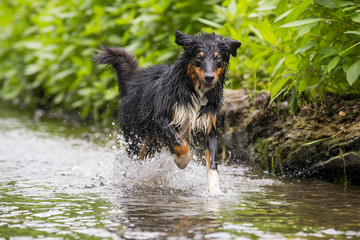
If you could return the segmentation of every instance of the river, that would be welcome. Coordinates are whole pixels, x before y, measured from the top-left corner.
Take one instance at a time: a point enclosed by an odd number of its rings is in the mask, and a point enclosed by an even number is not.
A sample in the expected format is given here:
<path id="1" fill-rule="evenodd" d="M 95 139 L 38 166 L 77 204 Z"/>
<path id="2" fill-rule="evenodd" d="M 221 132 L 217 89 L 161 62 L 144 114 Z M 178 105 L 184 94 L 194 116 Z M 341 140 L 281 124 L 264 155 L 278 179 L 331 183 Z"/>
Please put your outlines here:
<path id="1" fill-rule="evenodd" d="M 31 239 L 360 239 L 360 188 L 356 186 L 347 186 L 312 180 L 279 180 L 244 165 L 219 165 L 221 188 L 225 192 L 224 196 L 210 196 L 206 191 L 206 167 L 193 160 L 185 170 L 178 170 L 170 155 L 164 152 L 140 164 L 127 157 L 120 135 L 116 147 L 82 139 L 76 129 L 51 122 L 35 122 L 28 115 L 16 113 L 4 107 L 0 115 L 0 239 L 20 240 Z"/>

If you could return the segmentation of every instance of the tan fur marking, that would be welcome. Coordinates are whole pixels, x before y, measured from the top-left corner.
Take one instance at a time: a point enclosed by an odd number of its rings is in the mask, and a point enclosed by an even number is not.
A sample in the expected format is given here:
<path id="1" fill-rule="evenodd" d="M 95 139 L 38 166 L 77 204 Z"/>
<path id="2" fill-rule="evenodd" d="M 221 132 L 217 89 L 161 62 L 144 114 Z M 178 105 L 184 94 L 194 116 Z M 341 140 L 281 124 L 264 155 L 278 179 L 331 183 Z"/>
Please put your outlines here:
<path id="1" fill-rule="evenodd" d="M 190 62 L 187 69 L 187 76 L 191 76 L 193 72 L 193 66 Z"/>
<path id="2" fill-rule="evenodd" d="M 178 158 L 179 157 L 183 155 L 185 155 L 189 153 L 189 148 L 187 143 L 186 140 L 182 139 L 184 145 L 183 146 L 179 145 L 174 145 L 173 147 Z"/>
<path id="3" fill-rule="evenodd" d="M 219 55 L 219 53 L 217 52 L 215 52 L 214 56 L 216 59 Z"/>
<path id="4" fill-rule="evenodd" d="M 197 67 L 193 65 L 190 63 L 188 66 L 187 72 L 187 76 L 190 76 L 193 83 L 194 88 L 196 89 L 201 83 L 202 82 L 198 80 L 204 80 L 204 74 L 203 69 L 202 71 L 200 67 Z"/>
<path id="5" fill-rule="evenodd" d="M 199 55 L 200 57 L 204 57 L 204 53 L 202 52 L 200 52 Z"/>
<path id="6" fill-rule="evenodd" d="M 139 160 L 144 160 L 148 150 L 147 147 L 147 146 L 149 143 L 149 138 L 150 137 L 146 136 L 142 139 L 140 148 L 139 153 Z"/>
<path id="7" fill-rule="evenodd" d="M 210 157 L 210 152 L 208 148 L 205 150 L 205 156 L 206 166 L 209 171 L 210 169 L 211 164 Z"/>
<path id="8" fill-rule="evenodd" d="M 197 75 L 197 76 L 200 80 L 204 80 L 204 71 L 199 67 L 195 67 L 195 71 Z"/>
<path id="9" fill-rule="evenodd" d="M 206 126 L 205 133 L 208 135 L 213 127 L 215 130 L 216 126 L 216 115 L 214 114 L 210 114 L 212 113 L 208 114 L 206 122 Z"/>
<path id="10" fill-rule="evenodd" d="M 187 72 L 187 76 L 190 76 L 193 84 L 193 87 L 196 89 L 199 85 L 199 80 L 196 74 L 196 70 L 194 69 L 197 68 L 190 63 L 188 66 Z"/>
<path id="11" fill-rule="evenodd" d="M 225 66 L 223 64 L 223 66 L 216 69 L 214 73 L 215 77 L 214 78 L 215 84 L 219 81 L 220 77 L 224 74 L 225 70 Z"/>

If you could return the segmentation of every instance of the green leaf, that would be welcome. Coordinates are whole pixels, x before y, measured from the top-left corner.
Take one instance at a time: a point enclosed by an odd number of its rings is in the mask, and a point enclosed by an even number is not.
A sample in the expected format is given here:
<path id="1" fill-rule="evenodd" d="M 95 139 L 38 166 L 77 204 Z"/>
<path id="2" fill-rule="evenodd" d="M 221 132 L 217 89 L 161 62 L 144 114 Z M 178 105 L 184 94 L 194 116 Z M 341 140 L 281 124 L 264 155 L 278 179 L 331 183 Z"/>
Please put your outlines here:
<path id="1" fill-rule="evenodd" d="M 327 70 L 329 74 L 332 70 L 333 69 L 336 67 L 339 62 L 341 58 L 338 56 L 335 57 L 331 60 L 327 66 Z"/>
<path id="2" fill-rule="evenodd" d="M 249 28 L 259 39 L 264 40 L 263 36 L 261 34 L 258 29 L 257 30 L 254 26 L 250 25 L 249 24 Z"/>
<path id="3" fill-rule="evenodd" d="M 310 32 L 312 28 L 318 25 L 318 22 L 314 22 L 316 23 L 309 24 L 299 27 L 299 29 L 297 37 L 298 38 Z"/>
<path id="4" fill-rule="evenodd" d="M 298 54 L 299 53 L 303 53 L 311 48 L 315 45 L 313 42 L 309 42 L 309 43 L 301 47 L 295 51 L 294 55 Z"/>
<path id="5" fill-rule="evenodd" d="M 308 83 L 308 78 L 306 77 L 300 77 L 298 80 L 298 90 L 299 94 L 303 92 L 307 87 Z"/>
<path id="6" fill-rule="evenodd" d="M 32 64 L 28 65 L 25 69 L 25 74 L 26 76 L 35 74 L 36 73 L 40 71 L 40 66 L 39 68 L 38 64 Z"/>
<path id="7" fill-rule="evenodd" d="M 288 5 L 287 4 L 287 0 L 280 0 L 276 5 L 276 7 L 273 12 L 274 14 L 277 18 L 283 14 L 284 12 L 285 11 L 289 9 Z"/>
<path id="8" fill-rule="evenodd" d="M 60 62 L 64 60 L 71 55 L 73 54 L 75 53 L 73 53 L 75 49 L 75 45 L 68 45 L 68 46 L 64 48 L 58 60 L 59 62 L 60 60 Z"/>
<path id="9" fill-rule="evenodd" d="M 354 5 L 354 3 L 350 1 L 346 1 L 330 0 L 315 0 L 315 4 L 316 3 L 323 6 L 327 8 L 333 8 L 344 7 Z"/>
<path id="10" fill-rule="evenodd" d="M 347 55 L 350 51 L 351 50 L 360 44 L 360 42 L 359 42 L 355 44 L 350 47 L 339 53 L 340 57 L 341 55 L 342 57 Z"/>
<path id="11" fill-rule="evenodd" d="M 299 64 L 299 60 L 293 55 L 291 54 L 287 54 L 286 56 L 285 63 L 286 67 L 287 67 L 292 70 L 295 71 L 297 70 Z"/>
<path id="12" fill-rule="evenodd" d="M 308 19 L 294 21 L 280 26 L 277 28 L 287 28 L 292 27 L 301 26 L 317 22 L 324 21 L 326 20 L 323 18 L 310 18 Z"/>
<path id="13" fill-rule="evenodd" d="M 287 16 L 285 21 L 288 23 L 296 20 L 302 15 L 305 10 L 313 1 L 314 0 L 306 0 L 296 6 L 291 13 Z"/>
<path id="14" fill-rule="evenodd" d="M 343 9 L 344 12 L 351 11 L 355 9 L 360 7 L 359 3 L 358 5 L 353 6 L 349 7 Z"/>
<path id="15" fill-rule="evenodd" d="M 237 12 L 237 8 L 236 1 L 231 1 L 229 5 L 228 6 L 228 10 L 231 15 L 231 16 L 235 16 L 236 12 Z"/>
<path id="16" fill-rule="evenodd" d="M 315 0 L 315 4 L 316 3 L 323 6 L 327 8 L 337 8 L 337 7 L 336 3 L 332 0 Z"/>
<path id="17" fill-rule="evenodd" d="M 285 61 L 285 57 L 283 57 L 283 58 L 279 60 L 279 61 L 276 65 L 271 76 L 274 76 L 276 72 L 281 66 L 284 62 Z"/>
<path id="18" fill-rule="evenodd" d="M 318 51 L 317 52 L 322 55 L 324 55 L 321 57 L 321 61 L 322 60 L 335 54 L 337 54 L 337 52 L 338 52 L 336 48 L 330 47 L 326 47 L 318 49 Z"/>
<path id="19" fill-rule="evenodd" d="M 283 87 L 286 83 L 290 80 L 291 76 L 288 76 L 283 78 L 278 82 L 277 82 L 271 90 L 271 99 L 273 99 L 276 95 Z"/>
<path id="20" fill-rule="evenodd" d="M 347 80 L 351 87 L 352 85 L 358 78 L 360 74 L 360 60 L 358 61 L 352 65 L 350 67 L 347 72 L 346 76 Z"/>
<path id="21" fill-rule="evenodd" d="M 88 97 L 92 94 L 94 93 L 94 89 L 89 87 L 85 88 L 83 88 L 78 91 L 78 94 L 83 97 Z"/>
<path id="22" fill-rule="evenodd" d="M 308 142 L 303 144 L 302 146 L 308 146 L 319 142 L 327 140 L 332 138 L 333 137 L 329 137 L 321 139 L 320 139 Z"/>
<path id="23" fill-rule="evenodd" d="M 222 28 L 222 27 L 221 25 L 217 23 L 206 19 L 200 18 L 197 19 L 197 20 L 202 23 L 209 26 L 216 28 Z"/>
<path id="24" fill-rule="evenodd" d="M 275 19 L 274 23 L 275 23 L 288 16 L 293 10 L 294 9 L 291 9 L 286 12 L 282 14 L 277 18 Z"/>
<path id="25" fill-rule="evenodd" d="M 60 79 L 63 79 L 72 74 L 76 72 L 75 71 L 74 69 L 68 69 L 61 71 L 57 73 L 55 75 L 54 74 L 52 78 L 55 82 L 56 81 Z"/>
<path id="26" fill-rule="evenodd" d="M 355 13 L 351 15 L 352 20 L 355 22 L 360 22 L 360 14 L 356 13 Z"/>
<path id="27" fill-rule="evenodd" d="M 17 43 L 16 42 L 15 47 L 22 47 L 32 50 L 37 50 L 42 48 L 43 46 L 43 44 L 37 41 L 22 41 Z"/>
<path id="28" fill-rule="evenodd" d="M 360 31 L 347 31 L 343 33 L 347 34 L 353 34 L 360 35 Z"/>
<path id="29" fill-rule="evenodd" d="M 115 87 L 114 87 L 110 89 L 105 92 L 104 99 L 108 101 L 108 100 L 112 100 L 118 96 L 119 95 L 118 88 L 116 85 Z"/>
<path id="30" fill-rule="evenodd" d="M 65 92 L 59 92 L 61 93 L 57 94 L 53 101 L 55 105 L 56 104 L 59 104 L 64 100 Z"/>
<path id="31" fill-rule="evenodd" d="M 354 2 L 350 1 L 337 1 L 341 7 L 346 7 L 356 5 Z"/>
<path id="32" fill-rule="evenodd" d="M 277 44 L 277 38 L 274 33 L 272 25 L 267 22 L 260 22 L 257 24 L 257 28 L 260 33 L 264 39 L 266 41 L 270 43 L 271 45 L 276 46 Z"/>

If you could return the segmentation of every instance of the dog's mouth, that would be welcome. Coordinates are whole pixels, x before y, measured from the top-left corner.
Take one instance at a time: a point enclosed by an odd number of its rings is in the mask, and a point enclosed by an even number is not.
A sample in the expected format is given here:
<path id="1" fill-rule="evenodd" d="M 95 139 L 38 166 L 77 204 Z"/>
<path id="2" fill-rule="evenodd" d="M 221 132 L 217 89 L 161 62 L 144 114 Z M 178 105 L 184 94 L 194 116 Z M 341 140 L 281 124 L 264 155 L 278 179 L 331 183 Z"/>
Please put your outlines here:
<path id="1" fill-rule="evenodd" d="M 214 87 L 215 86 L 215 82 L 210 83 L 206 82 L 202 82 L 203 87 L 207 89 L 210 89 Z"/>
<path id="2" fill-rule="evenodd" d="M 210 90 L 215 87 L 216 83 L 218 82 L 217 79 L 215 79 L 211 81 L 205 80 L 207 79 L 199 78 L 199 89 L 203 91 L 204 92 L 206 92 Z"/>

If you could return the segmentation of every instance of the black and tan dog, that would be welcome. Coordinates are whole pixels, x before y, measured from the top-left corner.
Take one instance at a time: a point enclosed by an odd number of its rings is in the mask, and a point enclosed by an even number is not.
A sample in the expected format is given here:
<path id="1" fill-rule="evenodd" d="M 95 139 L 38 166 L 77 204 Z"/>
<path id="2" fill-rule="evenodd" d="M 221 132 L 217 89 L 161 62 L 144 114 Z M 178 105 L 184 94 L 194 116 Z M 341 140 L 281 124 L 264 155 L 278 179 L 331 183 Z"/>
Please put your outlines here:
<path id="1" fill-rule="evenodd" d="M 226 38 L 216 34 L 201 33 L 193 36 L 177 31 L 175 43 L 183 47 L 184 51 L 173 65 L 159 65 L 144 69 L 139 69 L 138 61 L 130 54 L 121 48 L 105 48 L 93 57 L 96 62 L 112 65 L 117 75 L 119 91 L 121 96 L 121 101 L 119 119 L 122 130 L 128 145 L 128 151 L 130 155 L 136 155 L 140 160 L 164 147 L 168 147 L 170 151 L 176 154 L 175 162 L 179 168 L 184 169 L 189 162 L 191 157 L 188 142 L 196 134 L 203 134 L 205 146 L 205 156 L 208 175 L 208 185 L 210 193 L 220 193 L 216 156 L 217 152 L 217 128 L 219 110 L 223 100 L 223 88 L 230 56 L 236 56 L 236 52 L 242 43 L 232 39 Z"/>

